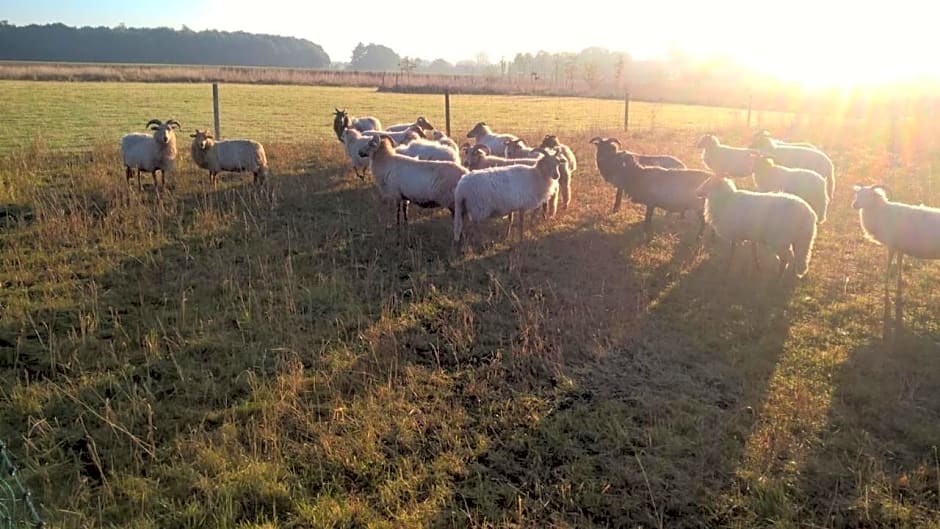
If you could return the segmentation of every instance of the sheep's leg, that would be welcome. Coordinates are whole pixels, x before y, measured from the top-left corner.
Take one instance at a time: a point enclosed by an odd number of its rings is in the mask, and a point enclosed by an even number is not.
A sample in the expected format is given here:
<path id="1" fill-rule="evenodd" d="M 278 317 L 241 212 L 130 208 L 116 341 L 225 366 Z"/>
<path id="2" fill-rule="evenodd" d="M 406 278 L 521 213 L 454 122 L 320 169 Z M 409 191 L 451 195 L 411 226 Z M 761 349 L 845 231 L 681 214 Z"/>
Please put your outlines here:
<path id="1" fill-rule="evenodd" d="M 140 172 L 140 168 L 136 169 L 136 174 L 138 186 L 138 191 L 142 190 L 141 177 Z"/>
<path id="2" fill-rule="evenodd" d="M 650 238 L 652 235 L 652 222 L 655 209 L 655 206 L 648 204 L 646 210 L 644 223 L 645 225 L 645 230 L 647 238 Z"/>
<path id="3" fill-rule="evenodd" d="M 898 251 L 897 258 L 897 285 L 895 305 L 895 317 L 896 321 L 895 328 L 895 336 L 898 336 L 903 326 L 902 294 L 902 280 L 903 258 L 903 253 Z"/>
<path id="4" fill-rule="evenodd" d="M 703 236 L 706 225 L 705 217 L 704 215 L 704 211 L 699 213 L 699 218 L 700 224 L 698 232 L 696 238 L 700 240 Z"/>
<path id="5" fill-rule="evenodd" d="M 883 308 L 883 335 L 886 341 L 889 337 L 891 332 L 890 317 L 890 290 L 889 285 L 891 264 L 895 256 L 895 252 L 889 249 L 887 263 L 884 276 L 883 285 L 884 283 Z"/>
<path id="6" fill-rule="evenodd" d="M 133 174 L 131 168 L 128 166 L 125 167 L 126 171 L 125 170 L 126 178 L 126 182 L 129 186 L 130 180 Z"/>
<path id="7" fill-rule="evenodd" d="M 409 203 L 411 203 L 407 200 L 402 201 L 402 211 L 405 225 L 407 226 L 409 222 L 408 215 Z"/>
<path id="8" fill-rule="evenodd" d="M 158 169 L 154 169 L 153 173 L 152 171 L 152 176 L 154 184 L 154 189 L 159 190 L 158 180 L 157 173 Z"/>
<path id="9" fill-rule="evenodd" d="M 761 265 L 759 257 L 758 246 L 755 242 L 752 242 L 752 252 L 756 270 L 761 271 Z"/>
<path id="10" fill-rule="evenodd" d="M 524 224 L 525 210 L 519 210 L 519 225 L 518 229 L 519 235 L 519 242 L 523 241 L 525 236 L 524 228 Z"/>
<path id="11" fill-rule="evenodd" d="M 510 241 L 511 243 L 512 228 L 514 215 L 511 211 L 508 216 L 508 222 L 506 236 L 506 240 Z"/>
<path id="12" fill-rule="evenodd" d="M 615 213 L 620 211 L 623 194 L 623 189 L 618 187 L 617 191 L 614 205 L 611 213 Z"/>

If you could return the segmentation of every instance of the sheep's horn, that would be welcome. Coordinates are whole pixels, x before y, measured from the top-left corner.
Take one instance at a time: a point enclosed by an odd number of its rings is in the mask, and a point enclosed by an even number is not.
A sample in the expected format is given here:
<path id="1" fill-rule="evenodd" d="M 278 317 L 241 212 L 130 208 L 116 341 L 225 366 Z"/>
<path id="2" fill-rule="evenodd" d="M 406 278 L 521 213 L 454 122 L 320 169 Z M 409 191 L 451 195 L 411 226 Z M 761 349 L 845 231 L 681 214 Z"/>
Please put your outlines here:
<path id="1" fill-rule="evenodd" d="M 871 186 L 872 189 L 881 189 L 885 191 L 887 193 L 891 193 L 890 189 L 886 186 L 883 184 L 876 184 Z"/>
<path id="2" fill-rule="evenodd" d="M 491 150 L 488 146 L 483 144 L 478 144 L 480 145 L 474 145 L 474 149 L 476 150 L 485 152 L 485 154 L 489 155 L 491 154 Z"/>
<path id="3" fill-rule="evenodd" d="M 600 137 L 594 137 L 588 143 L 596 145 L 602 142 L 604 140 Z"/>
<path id="4" fill-rule="evenodd" d="M 152 126 L 150 125 L 155 125 L 159 126 L 163 124 L 163 122 L 158 119 L 153 119 L 149 120 L 148 122 L 145 126 L 145 128 L 149 128 Z"/>
<path id="5" fill-rule="evenodd" d="M 616 144 L 618 148 L 621 148 L 622 150 L 622 145 L 620 141 L 616 138 L 609 138 L 607 141 L 607 143 L 614 144 Z"/>
<path id="6" fill-rule="evenodd" d="M 180 123 L 176 120 L 175 119 L 171 119 L 166 122 L 167 125 L 171 125 L 171 126 L 175 125 L 178 130 L 182 128 Z"/>

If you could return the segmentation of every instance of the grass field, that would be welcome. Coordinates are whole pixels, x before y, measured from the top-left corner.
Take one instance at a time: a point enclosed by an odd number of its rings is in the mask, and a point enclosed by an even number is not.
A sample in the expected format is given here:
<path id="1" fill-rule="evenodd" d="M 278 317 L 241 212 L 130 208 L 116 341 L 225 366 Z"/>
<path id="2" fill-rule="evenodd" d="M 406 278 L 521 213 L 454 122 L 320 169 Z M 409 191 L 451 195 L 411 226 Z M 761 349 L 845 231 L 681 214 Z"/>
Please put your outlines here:
<path id="1" fill-rule="evenodd" d="M 126 186 L 115 146 L 122 131 L 140 129 L 149 117 L 177 117 L 187 129 L 212 122 L 208 86 L 28 83 L 2 82 L 0 191 L 0 432 L 56 527 L 519 527 L 940 527 L 940 356 L 936 263 L 906 260 L 906 331 L 892 344 L 881 340 L 883 249 L 863 240 L 851 202 L 851 182 L 886 182 L 899 200 L 940 204 L 933 168 L 940 157 L 933 123 L 908 122 L 893 133 L 885 124 L 824 117 L 763 116 L 761 124 L 829 150 L 840 182 L 806 279 L 776 283 L 770 270 L 755 271 L 746 250 L 729 266 L 726 245 L 697 242 L 695 221 L 658 214 L 653 239 L 645 240 L 637 207 L 610 215 L 613 192 L 595 172 L 590 136 L 615 133 L 633 150 L 671 153 L 697 167 L 696 135 L 711 130 L 736 145 L 750 137 L 740 112 L 721 109 L 638 104 L 631 108 L 631 132 L 619 132 L 620 104 L 590 100 L 460 96 L 453 101 L 455 136 L 481 118 L 534 139 L 556 131 L 579 155 L 572 208 L 549 221 L 534 220 L 526 241 L 509 246 L 495 221 L 467 254 L 452 252 L 447 212 L 417 212 L 410 227 L 398 231 L 369 183 L 354 179 L 328 126 L 333 105 L 399 122 L 424 114 L 435 124 L 442 121 L 441 97 L 380 94 L 359 89 L 223 86 L 223 132 L 265 139 L 274 177 L 259 191 L 234 174 L 213 190 L 184 154 L 172 194 Z"/>

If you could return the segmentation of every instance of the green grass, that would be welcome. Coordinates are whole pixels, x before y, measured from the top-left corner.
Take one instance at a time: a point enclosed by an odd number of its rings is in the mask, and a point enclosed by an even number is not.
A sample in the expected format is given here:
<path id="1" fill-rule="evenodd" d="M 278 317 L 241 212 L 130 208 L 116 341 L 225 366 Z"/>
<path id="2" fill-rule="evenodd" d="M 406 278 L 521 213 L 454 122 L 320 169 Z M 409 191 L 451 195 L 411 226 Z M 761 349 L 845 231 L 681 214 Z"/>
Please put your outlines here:
<path id="1" fill-rule="evenodd" d="M 940 527 L 940 400 L 940 355 L 935 262 L 906 261 L 906 330 L 895 345 L 881 341 L 883 249 L 863 240 L 851 203 L 851 181 L 887 181 L 899 199 L 940 205 L 930 124 L 913 123 L 902 131 L 897 163 L 887 154 L 884 124 L 825 118 L 779 118 L 789 136 L 823 145 L 832 155 L 841 177 L 828 222 L 822 226 L 808 278 L 777 284 L 768 269 L 758 273 L 744 250 L 729 268 L 725 245 L 695 241 L 696 222 L 657 214 L 653 240 L 645 241 L 638 208 L 610 215 L 613 192 L 595 173 L 590 136 L 616 133 L 630 149 L 670 153 L 699 166 L 693 145 L 699 132 L 713 129 L 731 144 L 747 140 L 741 116 L 721 109 L 660 106 L 638 107 L 632 132 L 620 133 L 616 102 L 454 97 L 456 132 L 482 118 L 531 137 L 556 131 L 579 156 L 572 209 L 549 221 L 532 220 L 526 242 L 510 245 L 501 240 L 501 222 L 483 228 L 479 243 L 465 255 L 450 252 L 450 218 L 441 210 L 415 213 L 411 227 L 397 231 L 369 183 L 353 178 L 327 126 L 332 105 L 400 122 L 421 114 L 440 123 L 440 98 L 292 87 L 223 87 L 226 128 L 264 139 L 274 174 L 267 189 L 254 190 L 246 177 L 228 176 L 219 189 L 209 189 L 184 153 L 171 195 L 126 186 L 115 143 L 119 134 L 152 116 L 176 116 L 188 127 L 210 116 L 206 86 L 0 83 L 20 113 L 2 107 L 8 130 L 42 132 L 44 140 L 10 152 L 0 166 L 0 430 L 55 527 L 161 527 Z M 95 131 L 91 156 L 62 153 L 49 148 L 82 149 L 89 136 L 51 125 L 54 118 Z M 139 113 L 131 111 L 149 94 L 165 97 Z M 584 118 L 573 131 L 559 125 L 557 116 Z"/>

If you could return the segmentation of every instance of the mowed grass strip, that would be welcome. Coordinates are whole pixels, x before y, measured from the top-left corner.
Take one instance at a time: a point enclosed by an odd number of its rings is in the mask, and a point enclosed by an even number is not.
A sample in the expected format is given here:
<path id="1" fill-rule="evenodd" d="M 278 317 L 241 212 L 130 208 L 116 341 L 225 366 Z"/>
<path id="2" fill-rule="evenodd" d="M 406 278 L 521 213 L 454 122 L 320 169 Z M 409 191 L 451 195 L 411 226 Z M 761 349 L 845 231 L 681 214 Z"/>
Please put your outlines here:
<path id="1" fill-rule="evenodd" d="M 693 166 L 701 165 L 693 145 L 702 126 L 739 145 L 751 134 L 737 122 L 697 120 L 632 130 L 594 128 L 562 135 L 545 115 L 526 129 L 534 139 L 553 131 L 573 147 L 580 161 L 571 209 L 548 221 L 532 218 L 526 242 L 508 245 L 499 220 L 483 228 L 469 253 L 452 252 L 450 219 L 445 211 L 416 212 L 411 227 L 398 230 L 369 182 L 355 180 L 328 128 L 331 95 L 313 137 L 266 141 L 274 172 L 268 188 L 253 189 L 246 176 L 227 175 L 217 190 L 184 158 L 170 195 L 125 185 L 115 141 L 99 139 L 90 156 L 57 153 L 37 142 L 0 163 L 0 436 L 10 443 L 49 519 L 61 527 L 492 527 L 937 526 L 940 501 L 937 443 L 940 433 L 937 263 L 907 260 L 907 332 L 896 345 L 880 341 L 884 250 L 863 240 L 851 202 L 851 181 L 888 181 L 899 200 L 940 204 L 932 170 L 938 154 L 914 127 L 897 158 L 889 154 L 885 124 L 836 119 L 789 128 L 790 135 L 829 148 L 841 176 L 828 222 L 821 226 L 809 277 L 777 284 L 766 251 L 764 272 L 755 271 L 746 247 L 730 265 L 725 243 L 696 241 L 697 221 L 659 213 L 651 241 L 643 234 L 640 208 L 609 214 L 614 192 L 595 173 L 591 135 L 616 135 L 637 151 L 675 154 Z M 543 100 L 516 106 L 514 115 L 541 116 Z M 462 130 L 494 114 L 482 106 Z M 408 106 L 391 123 L 424 112 Z M 363 92 L 383 104 L 399 96 Z"/>

